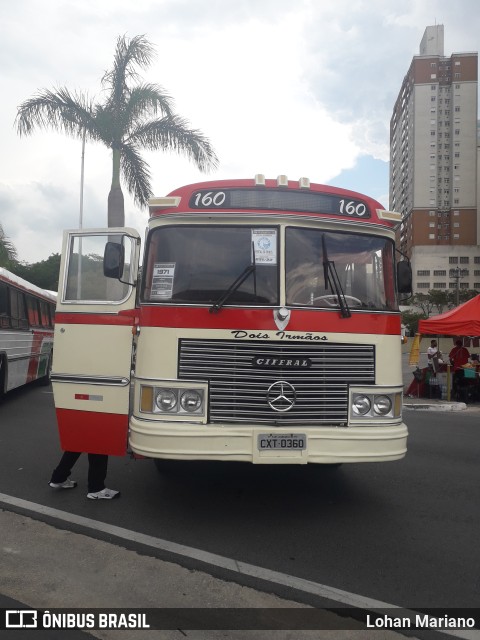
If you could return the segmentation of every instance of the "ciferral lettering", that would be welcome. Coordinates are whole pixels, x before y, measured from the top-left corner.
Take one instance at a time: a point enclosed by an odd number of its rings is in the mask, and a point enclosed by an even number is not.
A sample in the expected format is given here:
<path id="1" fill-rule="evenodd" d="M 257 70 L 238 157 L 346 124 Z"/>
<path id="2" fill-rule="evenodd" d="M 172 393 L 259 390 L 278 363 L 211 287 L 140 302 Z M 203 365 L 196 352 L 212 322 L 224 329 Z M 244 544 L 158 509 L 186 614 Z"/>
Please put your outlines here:
<path id="1" fill-rule="evenodd" d="M 312 364 L 311 360 L 308 358 L 289 358 L 279 357 L 257 356 L 252 359 L 252 366 L 259 368 L 280 368 L 295 369 L 310 368 Z"/>

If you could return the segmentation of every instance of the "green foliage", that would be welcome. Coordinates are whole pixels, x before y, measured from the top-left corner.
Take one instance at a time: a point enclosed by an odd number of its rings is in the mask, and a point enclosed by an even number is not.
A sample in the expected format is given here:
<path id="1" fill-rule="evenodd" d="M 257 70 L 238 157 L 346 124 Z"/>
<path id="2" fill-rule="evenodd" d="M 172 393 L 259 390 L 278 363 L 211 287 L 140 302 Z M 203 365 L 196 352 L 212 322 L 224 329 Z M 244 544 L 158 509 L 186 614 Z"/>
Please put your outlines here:
<path id="1" fill-rule="evenodd" d="M 51 254 L 48 259 L 35 263 L 29 264 L 16 262 L 11 264 L 10 271 L 41 288 L 52 291 L 58 291 L 58 286 L 60 263 L 61 256 L 57 253 Z"/>
<path id="2" fill-rule="evenodd" d="M 428 294 L 420 293 L 415 294 L 411 299 L 410 306 L 421 311 L 408 310 L 402 313 L 402 321 L 414 334 L 418 325 L 418 320 L 443 313 L 469 300 L 480 293 L 475 290 L 468 290 L 462 289 L 457 292 L 456 290 L 439 290 L 431 289 Z M 457 301 L 457 293 L 458 295 L 458 304 Z M 411 329 L 415 326 L 415 330 Z"/>
<path id="3" fill-rule="evenodd" d="M 402 318 L 402 322 L 407 328 L 410 335 L 415 335 L 418 331 L 418 326 L 419 320 L 427 318 L 424 313 L 412 311 L 407 310 L 407 311 L 402 312 L 401 316 Z"/>
<path id="4" fill-rule="evenodd" d="M 459 292 L 459 304 L 461 304 L 477 296 L 480 292 L 476 290 L 472 290 L 462 289 Z M 456 297 L 454 293 L 452 293 L 452 297 Z"/>
<path id="5" fill-rule="evenodd" d="M 428 297 L 434 309 L 436 314 L 441 314 L 451 306 L 452 301 L 452 297 L 451 293 L 447 290 L 437 290 L 433 289 L 428 291 Z"/>
<path id="6" fill-rule="evenodd" d="M 434 307 L 434 302 L 431 297 L 430 293 L 426 294 L 422 293 L 416 293 L 412 298 L 412 305 L 421 309 L 422 317 L 428 318 L 432 314 Z"/>

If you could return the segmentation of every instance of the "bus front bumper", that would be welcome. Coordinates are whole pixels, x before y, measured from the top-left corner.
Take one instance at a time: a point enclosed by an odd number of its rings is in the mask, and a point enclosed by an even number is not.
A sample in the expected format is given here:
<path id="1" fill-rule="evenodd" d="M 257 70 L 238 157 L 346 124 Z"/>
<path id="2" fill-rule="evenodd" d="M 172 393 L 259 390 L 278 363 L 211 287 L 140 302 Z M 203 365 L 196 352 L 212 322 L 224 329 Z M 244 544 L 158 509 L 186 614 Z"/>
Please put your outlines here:
<path id="1" fill-rule="evenodd" d="M 243 461 L 258 464 L 305 464 L 309 463 L 328 464 L 393 461 L 401 459 L 406 455 L 408 430 L 404 423 L 388 426 L 314 427 L 273 427 L 266 425 L 250 425 L 234 426 L 230 424 L 205 425 L 188 423 L 147 421 L 132 416 L 130 420 L 129 447 L 134 454 L 152 458 L 195 460 Z M 292 445 L 292 439 L 299 443 L 299 448 L 262 448 L 276 439 L 278 445 Z"/>

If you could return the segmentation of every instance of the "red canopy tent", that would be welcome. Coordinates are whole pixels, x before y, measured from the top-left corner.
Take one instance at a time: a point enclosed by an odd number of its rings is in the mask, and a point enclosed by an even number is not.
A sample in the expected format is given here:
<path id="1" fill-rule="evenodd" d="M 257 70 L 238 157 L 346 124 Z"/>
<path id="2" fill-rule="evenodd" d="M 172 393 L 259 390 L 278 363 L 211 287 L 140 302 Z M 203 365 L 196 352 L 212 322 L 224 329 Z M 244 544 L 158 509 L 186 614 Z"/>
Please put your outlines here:
<path id="1" fill-rule="evenodd" d="M 476 297 L 449 311 L 439 315 L 423 320 L 419 320 L 419 333 L 425 335 L 441 335 L 464 336 L 480 336 L 480 294 Z"/>

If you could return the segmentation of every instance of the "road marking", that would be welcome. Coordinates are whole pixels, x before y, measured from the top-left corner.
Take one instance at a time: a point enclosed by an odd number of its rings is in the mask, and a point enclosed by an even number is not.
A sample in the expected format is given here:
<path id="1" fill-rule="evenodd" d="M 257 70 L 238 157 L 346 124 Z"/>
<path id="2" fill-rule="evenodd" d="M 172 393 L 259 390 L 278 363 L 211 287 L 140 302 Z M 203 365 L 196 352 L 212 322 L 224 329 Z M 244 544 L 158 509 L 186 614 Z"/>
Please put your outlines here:
<path id="1" fill-rule="evenodd" d="M 19 498 L 0 493 L 0 503 L 15 506 L 27 511 L 81 526 L 88 529 L 108 534 L 122 540 L 126 540 L 184 557 L 197 560 L 208 565 L 225 569 L 234 573 L 256 578 L 268 582 L 289 587 L 298 591 L 318 596 L 349 607 L 364 609 L 371 611 L 378 609 L 402 609 L 402 617 L 407 615 L 415 619 L 416 612 L 394 605 L 287 574 L 271 570 L 195 548 L 151 536 L 56 509 Z M 440 633 L 470 640 L 479 640 L 480 636 L 478 630 L 454 630 L 442 629 Z"/>

